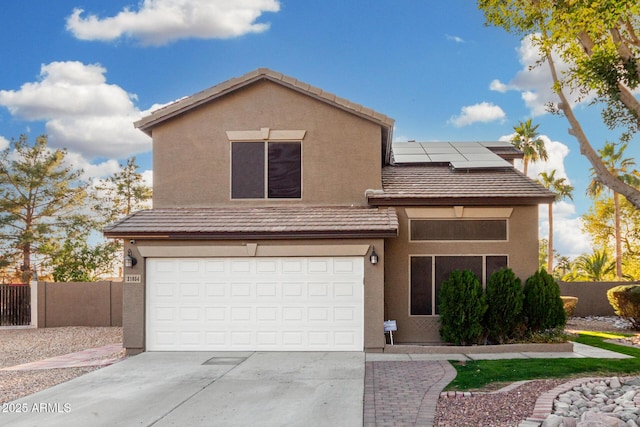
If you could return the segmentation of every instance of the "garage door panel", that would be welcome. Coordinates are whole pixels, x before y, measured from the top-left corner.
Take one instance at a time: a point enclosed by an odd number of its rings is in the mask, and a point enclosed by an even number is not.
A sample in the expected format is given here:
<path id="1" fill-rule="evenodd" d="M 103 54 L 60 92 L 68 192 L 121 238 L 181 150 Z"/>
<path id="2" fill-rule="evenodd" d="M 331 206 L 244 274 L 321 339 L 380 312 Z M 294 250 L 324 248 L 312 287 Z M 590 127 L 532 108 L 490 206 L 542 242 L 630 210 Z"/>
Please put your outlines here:
<path id="1" fill-rule="evenodd" d="M 206 297 L 222 297 L 227 295 L 227 283 L 210 283 L 204 282 L 205 289 L 205 293 Z"/>
<path id="2" fill-rule="evenodd" d="M 231 273 L 236 273 L 249 272 L 251 269 L 249 260 L 242 261 L 236 260 L 232 260 L 234 261 L 230 261 L 231 269 L 230 268 Z"/>
<path id="3" fill-rule="evenodd" d="M 357 290 L 355 287 L 354 283 L 350 282 L 337 282 L 333 284 L 334 295 L 336 298 L 345 299 L 345 297 L 355 297 Z"/>
<path id="4" fill-rule="evenodd" d="M 251 283 L 231 283 L 230 287 L 231 291 L 231 296 L 236 297 L 247 297 L 251 295 L 252 285 Z"/>
<path id="5" fill-rule="evenodd" d="M 197 297 L 201 296 L 200 294 L 203 289 L 199 283 L 182 283 L 179 285 L 180 293 L 181 297 Z"/>
<path id="6" fill-rule="evenodd" d="M 295 273 L 299 273 L 303 271 L 303 262 L 299 260 L 283 260 L 281 264 L 282 272 L 284 274 Z"/>
<path id="7" fill-rule="evenodd" d="M 196 351 L 251 350 L 278 351 L 330 350 L 361 351 L 363 347 L 363 258 L 320 258 L 170 259 L 147 259 L 147 350 L 192 350 Z"/>
<path id="8" fill-rule="evenodd" d="M 312 298 L 318 297 L 322 297 L 326 298 L 329 294 L 329 283 L 309 283 L 308 288 L 309 297 Z"/>

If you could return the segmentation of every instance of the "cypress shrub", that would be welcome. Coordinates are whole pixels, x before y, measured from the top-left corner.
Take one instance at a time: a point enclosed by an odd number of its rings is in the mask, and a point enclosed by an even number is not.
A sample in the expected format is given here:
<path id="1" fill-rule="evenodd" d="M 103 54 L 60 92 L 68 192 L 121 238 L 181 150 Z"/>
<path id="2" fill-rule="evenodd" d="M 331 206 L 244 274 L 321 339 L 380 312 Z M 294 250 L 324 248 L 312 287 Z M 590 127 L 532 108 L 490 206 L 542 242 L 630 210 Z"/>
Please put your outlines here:
<path id="1" fill-rule="evenodd" d="M 486 287 L 486 298 L 488 307 L 485 316 L 484 324 L 487 329 L 488 340 L 502 344 L 510 339 L 517 338 L 521 331 L 522 321 L 522 315 L 524 295 L 520 278 L 517 277 L 510 268 L 503 268 L 493 273 L 490 277 Z"/>
<path id="2" fill-rule="evenodd" d="M 566 323 L 566 315 L 560 293 L 559 287 L 551 275 L 549 275 L 543 268 L 527 279 L 524 288 L 524 298 L 523 311 L 529 332 L 536 332 L 559 327 L 563 327 Z"/>
<path id="3" fill-rule="evenodd" d="M 607 297 L 616 314 L 631 322 L 633 329 L 640 330 L 640 285 L 621 285 L 612 288 L 607 291 Z"/>
<path id="4" fill-rule="evenodd" d="M 439 310 L 440 318 L 440 335 L 445 342 L 450 342 L 456 345 L 471 345 L 477 343 L 482 339 L 483 329 L 482 321 L 487 308 L 485 297 L 481 284 L 475 274 L 469 270 L 454 270 L 441 285 Z"/>

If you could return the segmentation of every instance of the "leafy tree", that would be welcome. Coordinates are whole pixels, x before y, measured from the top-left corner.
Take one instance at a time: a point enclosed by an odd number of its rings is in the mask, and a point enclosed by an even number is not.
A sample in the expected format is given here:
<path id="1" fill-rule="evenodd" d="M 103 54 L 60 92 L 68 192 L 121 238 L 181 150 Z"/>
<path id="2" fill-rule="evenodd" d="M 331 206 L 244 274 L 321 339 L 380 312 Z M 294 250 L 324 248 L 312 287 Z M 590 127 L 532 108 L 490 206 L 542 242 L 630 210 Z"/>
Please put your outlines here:
<path id="1" fill-rule="evenodd" d="M 66 150 L 48 150 L 46 135 L 37 137 L 34 144 L 30 145 L 26 136 L 22 134 L 18 140 L 12 140 L 10 146 L 0 153 L 0 238 L 9 243 L 9 248 L 20 255 L 24 282 L 29 281 L 33 275 L 31 261 L 32 254 L 40 252 L 40 247 L 61 233 L 69 222 L 81 220 L 76 211 L 86 198 L 85 184 L 80 178 L 81 171 L 74 171 L 71 167 L 64 164 Z"/>
<path id="2" fill-rule="evenodd" d="M 152 196 L 152 189 L 144 183 L 142 175 L 136 171 L 140 168 L 136 163 L 136 158 L 133 157 L 127 160 L 126 164 L 120 164 L 120 170 L 109 177 L 100 181 L 96 188 L 95 198 L 98 199 L 94 209 L 101 215 L 105 224 L 113 222 L 122 218 L 138 210 L 145 208 Z"/>
<path id="3" fill-rule="evenodd" d="M 64 235 L 57 239 L 52 240 L 42 247 L 41 251 L 48 255 L 45 264 L 50 270 L 54 280 L 61 282 L 89 282 L 99 280 L 103 277 L 113 275 L 119 259 L 121 246 L 117 242 L 111 241 L 105 241 L 93 244 L 88 243 L 92 240 L 92 235 L 98 226 L 98 222 L 93 219 L 88 219 L 83 221 L 78 221 L 68 224 Z"/>
<path id="4" fill-rule="evenodd" d="M 631 168 L 635 165 L 635 161 L 630 158 L 623 158 L 624 152 L 629 143 L 623 143 L 617 151 L 615 143 L 607 142 L 603 148 L 598 151 L 602 159 L 608 170 L 620 180 L 632 186 L 637 187 L 640 183 L 640 174 L 635 170 L 631 171 Z M 614 209 L 614 218 L 615 224 L 614 229 L 616 273 L 619 280 L 623 277 L 622 266 L 622 257 L 621 216 L 620 197 L 616 191 L 612 191 L 613 195 Z M 587 190 L 587 194 L 596 199 L 601 196 L 603 189 L 602 183 L 594 176 Z M 594 173 L 592 168 L 592 174 Z"/>
<path id="5" fill-rule="evenodd" d="M 578 257 L 575 262 L 576 266 L 581 277 L 589 281 L 605 281 L 611 278 L 615 269 L 615 262 L 610 261 L 607 252 L 604 250 L 594 250 L 592 254 L 583 254 Z"/>
<path id="6" fill-rule="evenodd" d="M 640 279 L 640 210 L 633 207 L 624 197 L 620 199 L 620 221 L 619 232 L 622 251 L 623 278 Z M 616 233 L 615 216 L 615 209 L 613 197 L 596 199 L 587 213 L 582 216 L 582 230 L 592 238 L 595 245 L 607 251 L 613 257 L 613 251 Z"/>
<path id="7" fill-rule="evenodd" d="M 542 238 L 539 242 L 539 250 L 538 255 L 539 263 L 539 268 L 547 268 L 548 258 L 548 239 Z"/>
<path id="8" fill-rule="evenodd" d="M 566 256 L 559 256 L 555 258 L 558 262 L 553 274 L 554 278 L 561 278 L 569 272 L 571 271 L 572 265 L 570 258 Z"/>
<path id="9" fill-rule="evenodd" d="M 556 171 L 555 169 L 548 173 L 544 172 L 540 173 L 541 180 L 541 184 L 555 194 L 555 201 L 565 198 L 573 199 L 572 194 L 574 187 L 568 184 L 565 177 L 557 178 L 555 177 Z M 553 272 L 553 205 L 551 202 L 548 206 L 549 227 L 548 250 L 548 257 L 547 270 Z"/>
<path id="10" fill-rule="evenodd" d="M 96 185 L 93 196 L 96 202 L 94 208 L 98 216 L 97 223 L 102 226 L 116 221 L 136 211 L 147 207 L 152 195 L 152 189 L 145 184 L 142 176 L 138 171 L 139 167 L 136 163 L 136 157 L 127 159 L 126 164 L 120 164 L 120 169 L 112 175 L 102 180 Z M 80 246 L 74 249 L 80 250 L 90 264 L 103 265 L 102 271 L 113 271 L 113 266 L 118 264 L 122 249 L 122 242 L 117 240 L 102 243 L 94 250 Z"/>
<path id="11" fill-rule="evenodd" d="M 554 111 L 562 112 L 570 124 L 569 133 L 578 139 L 581 154 L 589 160 L 598 179 L 605 185 L 628 199 L 636 208 L 640 208 L 640 190 L 620 180 L 609 171 L 593 147 L 574 113 L 565 91 L 574 91 L 583 96 L 593 92 L 596 96 L 595 101 L 604 105 L 603 120 L 609 128 L 623 127 L 622 139 L 626 141 L 640 128 L 640 103 L 633 92 L 640 84 L 640 3 L 636 0 L 611 0 L 587 2 L 547 0 L 524 1 L 518 0 L 478 0 L 478 6 L 484 13 L 487 23 L 521 35 L 532 35 L 532 40 L 540 50 L 542 59 L 549 67 L 553 82 L 553 88 L 561 101 L 549 107 Z M 561 77 L 558 73 L 552 53 L 557 53 L 570 67 Z"/>
<path id="12" fill-rule="evenodd" d="M 521 122 L 516 126 L 514 127 L 515 133 L 511 141 L 515 148 L 519 149 L 524 153 L 523 160 L 523 171 L 524 175 L 527 175 L 529 162 L 535 163 L 539 160 L 548 160 L 548 155 L 546 150 L 544 141 L 540 138 L 537 129 L 539 125 L 532 126 L 532 120 L 529 118 L 526 122 Z"/>
<path id="13" fill-rule="evenodd" d="M 561 255 L 555 250 L 553 251 L 554 269 L 552 275 L 555 279 L 562 280 L 567 280 L 563 277 L 572 270 L 573 266 L 570 257 Z M 539 269 L 548 269 L 548 239 L 542 238 L 539 242 L 539 251 L 538 255 L 539 259 Z"/>
<path id="14" fill-rule="evenodd" d="M 52 275 L 54 280 L 60 282 L 89 282 L 96 281 L 105 276 L 111 275 L 114 270 L 114 262 L 119 259 L 120 247 L 116 242 L 110 241 L 99 243 L 93 246 L 89 245 L 86 240 L 78 239 L 66 239 L 53 254 L 50 262 L 53 266 Z"/>

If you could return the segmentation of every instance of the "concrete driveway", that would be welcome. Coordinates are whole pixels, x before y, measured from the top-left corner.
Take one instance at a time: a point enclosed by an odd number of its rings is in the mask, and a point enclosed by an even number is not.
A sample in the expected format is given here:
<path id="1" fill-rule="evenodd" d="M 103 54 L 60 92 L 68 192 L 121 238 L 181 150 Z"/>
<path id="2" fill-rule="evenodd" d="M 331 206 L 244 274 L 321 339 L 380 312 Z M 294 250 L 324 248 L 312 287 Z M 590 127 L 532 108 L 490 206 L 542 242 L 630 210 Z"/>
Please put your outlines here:
<path id="1" fill-rule="evenodd" d="M 325 426 L 355 426 L 363 424 L 363 403 L 365 354 L 357 352 L 152 352 L 144 353 L 3 406 L 0 415 L 0 425 L 17 426 L 228 426 Z"/>

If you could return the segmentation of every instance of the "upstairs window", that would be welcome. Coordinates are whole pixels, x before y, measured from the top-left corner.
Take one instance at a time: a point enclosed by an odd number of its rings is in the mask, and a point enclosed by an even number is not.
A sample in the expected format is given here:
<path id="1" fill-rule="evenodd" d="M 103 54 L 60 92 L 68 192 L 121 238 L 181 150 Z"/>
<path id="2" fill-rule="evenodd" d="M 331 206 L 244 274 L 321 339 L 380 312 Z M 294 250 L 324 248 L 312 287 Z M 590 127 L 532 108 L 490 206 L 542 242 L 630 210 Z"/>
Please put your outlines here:
<path id="1" fill-rule="evenodd" d="M 285 141 L 273 142 L 269 141 L 245 142 L 232 142 L 231 155 L 232 170 L 231 175 L 231 199 L 301 199 L 302 187 L 302 151 L 301 142 L 291 141 Z"/>
<path id="2" fill-rule="evenodd" d="M 507 219 L 501 219 L 462 220 L 456 219 L 417 220 L 411 219 L 410 238 L 411 241 L 507 241 Z"/>

